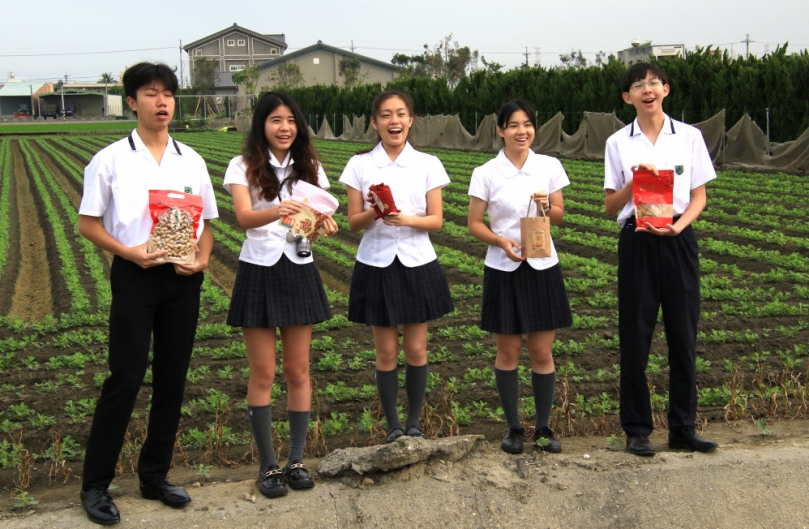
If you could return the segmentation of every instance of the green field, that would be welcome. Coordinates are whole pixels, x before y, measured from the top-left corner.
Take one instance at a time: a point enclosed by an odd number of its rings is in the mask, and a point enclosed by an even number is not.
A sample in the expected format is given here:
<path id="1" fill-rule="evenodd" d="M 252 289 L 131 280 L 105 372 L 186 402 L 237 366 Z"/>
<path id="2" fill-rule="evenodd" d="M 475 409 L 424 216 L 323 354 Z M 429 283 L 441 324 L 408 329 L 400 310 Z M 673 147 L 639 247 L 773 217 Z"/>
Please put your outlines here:
<path id="1" fill-rule="evenodd" d="M 40 122 L 21 122 L 0 124 L 0 134 L 56 133 L 80 132 L 93 131 L 103 131 L 107 132 L 120 131 L 128 132 L 137 126 L 137 120 L 123 120 L 112 122 L 87 122 L 70 120 L 64 121 L 59 121 L 47 120 Z"/>

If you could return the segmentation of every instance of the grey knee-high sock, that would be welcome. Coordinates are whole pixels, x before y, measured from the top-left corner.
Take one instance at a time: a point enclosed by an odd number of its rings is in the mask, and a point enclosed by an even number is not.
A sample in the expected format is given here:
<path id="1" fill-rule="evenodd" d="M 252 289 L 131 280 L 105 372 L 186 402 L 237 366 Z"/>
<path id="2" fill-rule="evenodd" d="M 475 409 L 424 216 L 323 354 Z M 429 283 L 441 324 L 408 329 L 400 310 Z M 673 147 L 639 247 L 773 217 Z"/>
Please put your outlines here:
<path id="1" fill-rule="evenodd" d="M 288 458 L 289 463 L 302 461 L 303 457 L 303 452 L 306 440 L 310 416 L 310 411 L 295 411 L 289 410 L 288 412 L 290 443 Z"/>
<path id="2" fill-rule="evenodd" d="M 555 393 L 556 373 L 554 372 L 546 374 L 538 374 L 532 371 L 531 377 L 536 413 L 536 431 L 549 426 L 549 420 Z"/>
<path id="3" fill-rule="evenodd" d="M 386 419 L 388 431 L 397 428 L 401 429 L 401 424 L 398 417 L 397 410 L 398 380 L 398 376 L 397 369 L 389 371 L 381 371 L 377 369 L 375 372 L 376 383 L 377 389 L 384 414 Z"/>
<path id="4" fill-rule="evenodd" d="M 407 415 L 406 428 L 415 427 L 419 427 L 419 420 L 425 397 L 428 374 L 428 363 L 421 366 L 413 366 L 407 363 L 405 385 L 408 401 L 408 410 Z"/>
<path id="5" fill-rule="evenodd" d="M 510 370 L 501 370 L 495 367 L 494 371 L 495 377 L 495 381 L 500 402 L 505 415 L 508 428 L 521 428 L 522 424 L 519 419 L 518 406 L 519 384 L 518 369 Z"/>
<path id="6" fill-rule="evenodd" d="M 271 405 L 256 407 L 252 406 L 248 406 L 248 413 L 252 432 L 255 443 L 259 452 L 260 460 L 260 471 L 262 475 L 267 471 L 270 466 L 278 465 L 272 443 L 272 418 Z"/>

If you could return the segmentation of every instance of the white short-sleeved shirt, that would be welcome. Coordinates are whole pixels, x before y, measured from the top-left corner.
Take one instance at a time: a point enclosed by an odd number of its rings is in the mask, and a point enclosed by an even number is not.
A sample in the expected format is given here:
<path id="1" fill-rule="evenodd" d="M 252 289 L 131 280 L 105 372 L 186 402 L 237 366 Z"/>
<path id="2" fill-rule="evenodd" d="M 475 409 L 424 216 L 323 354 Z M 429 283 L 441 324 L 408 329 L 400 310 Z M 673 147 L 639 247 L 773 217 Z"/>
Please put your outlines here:
<path id="1" fill-rule="evenodd" d="M 517 169 L 501 150 L 498 156 L 473 171 L 468 194 L 486 202 L 491 231 L 499 236 L 521 241 L 520 218 L 526 217 L 532 194 L 541 191 L 547 191 L 549 195 L 567 186 L 570 182 L 562 165 L 556 158 L 537 154 L 529 150 L 529 154 L 522 169 Z M 508 272 L 516 270 L 521 263 L 510 260 L 502 248 L 490 245 L 485 260 L 485 265 L 491 268 Z M 550 268 L 559 262 L 555 247 L 551 240 L 551 256 L 544 258 L 528 258 L 527 262 L 533 269 L 540 270 Z"/>
<path id="2" fill-rule="evenodd" d="M 605 179 L 604 188 L 619 191 L 626 185 L 627 179 L 632 177 L 632 167 L 641 164 L 653 164 L 659 169 L 673 169 L 675 174 L 674 180 L 673 207 L 675 217 L 683 213 L 690 203 L 691 190 L 716 178 L 716 173 L 703 137 L 699 129 L 672 119 L 666 114 L 661 133 L 654 145 L 650 141 L 642 132 L 637 120 L 612 135 L 607 141 L 605 155 Z M 627 219 L 634 216 L 634 203 L 631 197 L 618 216 L 618 222 L 622 227 Z"/>
<path id="3" fill-rule="evenodd" d="M 292 262 L 298 264 L 305 264 L 313 261 L 312 254 L 308 257 L 299 257 L 296 252 L 296 242 L 287 242 L 286 237 L 289 230 L 279 225 L 277 220 L 263 226 L 246 230 L 246 238 L 239 256 L 239 260 L 262 266 L 273 266 L 284 254 Z M 267 201 L 259 198 L 260 187 L 250 187 L 246 174 L 246 167 L 241 156 L 237 156 L 231 160 L 225 174 L 223 185 L 227 192 L 232 194 L 231 186 L 238 185 L 249 187 L 253 211 L 265 210 L 279 205 L 281 201 L 291 198 L 287 184 L 282 185 L 278 197 L 271 201 Z M 289 152 L 281 164 L 270 151 L 270 160 L 280 183 L 291 174 L 293 161 Z M 330 185 L 322 166 L 318 165 L 318 185 L 323 189 L 329 189 Z"/>
<path id="4" fill-rule="evenodd" d="M 147 242 L 151 232 L 152 222 L 149 210 L 149 190 L 169 190 L 199 195 L 203 198 L 202 219 L 211 219 L 219 217 L 213 189 L 205 162 L 194 150 L 170 137 L 159 165 L 139 137 L 136 129 L 129 136 L 106 147 L 97 153 L 85 169 L 83 195 L 78 214 L 102 218 L 105 229 L 111 236 L 126 247 L 133 247 Z M 198 241 L 204 227 L 204 223 L 200 221 L 196 235 Z"/>
<path id="5" fill-rule="evenodd" d="M 396 206 L 405 216 L 427 216 L 427 192 L 436 188 L 442 188 L 450 183 L 449 176 L 437 157 L 415 150 L 408 142 L 395 161 L 391 161 L 380 141 L 371 152 L 353 156 L 346 165 L 339 181 L 345 185 L 361 192 L 364 200 L 371 185 L 384 184 L 389 186 Z M 371 266 L 385 267 L 391 264 L 397 256 L 404 266 L 413 267 L 427 264 L 437 258 L 427 232 L 407 227 L 387 226 L 380 218 L 365 229 L 357 254 L 357 261 Z M 364 201 L 365 211 L 373 206 Z"/>

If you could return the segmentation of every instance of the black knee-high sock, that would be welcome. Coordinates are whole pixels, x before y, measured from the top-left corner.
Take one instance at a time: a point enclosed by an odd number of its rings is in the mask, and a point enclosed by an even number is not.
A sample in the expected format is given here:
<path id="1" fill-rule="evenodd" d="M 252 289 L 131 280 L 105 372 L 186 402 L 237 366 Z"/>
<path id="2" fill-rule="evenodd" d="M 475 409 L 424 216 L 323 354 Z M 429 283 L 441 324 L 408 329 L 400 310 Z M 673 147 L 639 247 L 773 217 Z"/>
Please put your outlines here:
<path id="1" fill-rule="evenodd" d="M 506 420 L 508 428 L 521 428 L 522 424 L 519 418 L 518 407 L 519 384 L 518 369 L 510 370 L 501 370 L 495 367 L 494 371 L 496 384 L 498 395 Z"/>
<path id="2" fill-rule="evenodd" d="M 556 375 L 555 371 L 547 374 L 537 374 L 532 371 L 531 377 L 536 413 L 536 431 L 549 426 L 549 420 L 554 398 L 555 392 Z"/>
<path id="3" fill-rule="evenodd" d="M 288 410 L 290 445 L 288 460 L 290 463 L 303 461 L 303 452 L 306 440 L 310 416 L 310 411 L 296 411 Z"/>
<path id="4" fill-rule="evenodd" d="M 401 424 L 398 417 L 397 410 L 398 382 L 398 375 L 396 367 L 393 371 L 381 371 L 377 369 L 375 373 L 377 390 L 386 420 L 388 431 L 397 428 L 401 429 Z"/>
<path id="5" fill-rule="evenodd" d="M 406 429 L 412 427 L 419 427 L 419 420 L 425 397 L 428 374 L 428 363 L 421 366 L 413 366 L 407 363 L 405 385 L 408 401 L 408 405 L 407 420 L 405 425 Z"/>
<path id="6" fill-rule="evenodd" d="M 248 406 L 248 413 L 252 432 L 255 443 L 259 452 L 260 460 L 260 471 L 262 475 L 267 471 L 270 466 L 278 465 L 272 443 L 272 418 L 271 405 L 256 407 L 252 406 Z"/>

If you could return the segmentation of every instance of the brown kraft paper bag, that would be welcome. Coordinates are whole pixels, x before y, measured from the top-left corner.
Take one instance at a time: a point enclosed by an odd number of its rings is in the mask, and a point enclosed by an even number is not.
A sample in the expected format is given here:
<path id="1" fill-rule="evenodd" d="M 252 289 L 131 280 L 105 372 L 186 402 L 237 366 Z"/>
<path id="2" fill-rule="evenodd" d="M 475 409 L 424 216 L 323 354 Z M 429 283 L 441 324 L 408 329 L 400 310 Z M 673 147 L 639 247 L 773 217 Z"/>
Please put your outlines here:
<path id="1" fill-rule="evenodd" d="M 536 206 L 537 212 L 541 212 L 542 216 L 528 216 L 520 219 L 521 235 L 521 251 L 522 257 L 529 258 L 543 258 L 551 256 L 551 247 L 550 220 L 546 215 L 543 209 Z M 530 215 L 531 205 L 535 200 L 530 199 L 528 207 L 527 215 Z"/>

